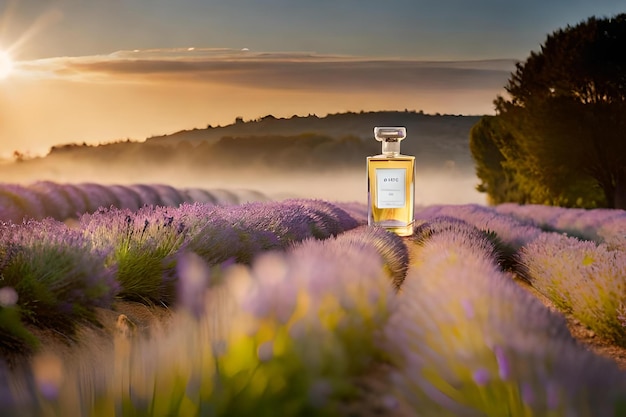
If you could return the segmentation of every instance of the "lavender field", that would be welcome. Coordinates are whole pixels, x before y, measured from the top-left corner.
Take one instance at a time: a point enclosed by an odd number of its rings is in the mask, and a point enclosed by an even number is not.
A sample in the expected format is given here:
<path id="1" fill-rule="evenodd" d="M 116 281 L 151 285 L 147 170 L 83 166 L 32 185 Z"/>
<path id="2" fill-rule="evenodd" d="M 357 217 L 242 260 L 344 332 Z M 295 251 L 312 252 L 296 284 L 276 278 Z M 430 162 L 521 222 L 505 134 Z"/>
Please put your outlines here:
<path id="1" fill-rule="evenodd" d="M 40 182 L 29 185 L 0 184 L 0 355 L 0 407 L 2 415 L 29 416 L 613 416 L 626 415 L 626 372 L 613 360 L 594 353 L 571 334 L 565 317 L 572 317 L 612 345 L 626 348 L 626 212 L 618 210 L 583 210 L 538 206 L 429 205 L 416 207 L 415 234 L 406 239 L 367 225 L 365 204 L 308 199 L 275 200 L 254 191 L 181 189 L 155 184 L 116 186 Z M 157 318 L 147 325 L 128 312 L 141 307 Z M 549 309 L 529 288 L 557 307 Z"/>

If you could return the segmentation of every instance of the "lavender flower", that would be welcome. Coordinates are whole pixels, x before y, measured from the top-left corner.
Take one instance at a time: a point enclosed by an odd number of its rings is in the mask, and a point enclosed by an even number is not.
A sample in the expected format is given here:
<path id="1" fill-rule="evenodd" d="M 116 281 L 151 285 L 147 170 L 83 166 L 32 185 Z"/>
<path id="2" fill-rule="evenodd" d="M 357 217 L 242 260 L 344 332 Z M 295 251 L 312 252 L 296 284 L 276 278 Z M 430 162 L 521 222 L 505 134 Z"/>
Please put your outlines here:
<path id="1" fill-rule="evenodd" d="M 14 200 L 14 199 L 6 195 L 0 194 L 0 222 L 9 222 L 18 223 L 22 221 L 25 217 L 25 213 L 21 208 Z"/>
<path id="2" fill-rule="evenodd" d="M 131 211 L 135 211 L 142 207 L 143 203 L 139 194 L 134 190 L 130 187 L 119 185 L 111 185 L 107 187 L 115 197 L 115 199 L 117 202 L 116 207 L 123 209 L 130 209 Z"/>
<path id="3" fill-rule="evenodd" d="M 87 212 L 94 212 L 100 208 L 114 207 L 119 204 L 114 194 L 101 184 L 93 183 L 82 183 L 75 186 L 82 192 L 87 204 Z"/>
<path id="4" fill-rule="evenodd" d="M 83 214 L 87 212 L 89 208 L 87 198 L 79 186 L 71 184 L 64 184 L 60 186 L 60 190 L 62 194 L 66 196 L 67 201 L 71 204 L 72 209 L 70 215 L 72 217 L 78 217 Z M 57 219 L 60 220 L 66 220 L 64 219 Z"/>
<path id="5" fill-rule="evenodd" d="M 444 216 L 456 218 L 464 221 L 483 231 L 496 233 L 499 240 L 510 247 L 510 251 L 514 252 L 540 235 L 542 231 L 532 223 L 514 219 L 515 218 L 497 213 L 494 209 L 482 206 L 469 204 L 471 205 L 457 205 L 431 206 L 416 213 L 416 220 L 428 220 L 434 217 L 439 217 Z"/>
<path id="6" fill-rule="evenodd" d="M 216 204 L 224 206 L 235 205 L 239 204 L 239 200 L 236 194 L 232 190 L 218 189 L 212 189 L 209 191 L 215 201 L 215 205 Z"/>
<path id="7" fill-rule="evenodd" d="M 108 263 L 117 267 L 117 278 L 121 286 L 119 296 L 134 300 L 169 304 L 175 300 L 176 255 L 185 243 L 186 235 L 184 227 L 170 213 L 171 208 L 159 207 L 145 207 L 134 213 L 129 210 L 112 209 L 108 210 L 102 209 L 90 215 L 83 215 L 79 221 L 82 233 L 92 241 L 96 247 L 110 252 Z"/>
<path id="8" fill-rule="evenodd" d="M 468 233 L 462 236 L 453 231 L 445 229 L 423 240 L 415 254 L 414 269 L 410 272 L 399 293 L 385 332 L 385 347 L 397 369 L 394 376 L 392 389 L 402 404 L 418 413 L 431 412 L 437 415 L 501 415 L 522 413 L 524 409 L 540 414 L 545 413 L 555 405 L 570 404 L 574 409 L 603 408 L 599 415 L 612 415 L 626 380 L 615 365 L 595 356 L 578 345 L 570 335 L 563 317 L 552 312 L 515 284 L 499 269 L 491 251 L 476 234 Z M 595 378 L 596 369 L 602 369 L 608 379 L 601 383 Z M 545 391 L 547 380 L 557 388 L 550 392 Z M 560 370 L 569 366 L 577 376 Z M 519 401 L 510 395 L 518 391 Z M 471 314 L 467 314 L 467 305 L 471 305 Z M 530 391 L 537 392 L 531 399 Z"/>
<path id="9" fill-rule="evenodd" d="M 520 260 L 532 285 L 553 302 L 558 308 L 571 313 L 582 322 L 598 333 L 622 345 L 626 345 L 626 329 L 621 325 L 617 312 L 618 306 L 625 301 L 623 278 L 626 274 L 626 266 L 623 252 L 611 250 L 604 244 L 598 245 L 594 243 L 556 234 L 546 234 L 521 250 Z"/>
<path id="10" fill-rule="evenodd" d="M 69 218 L 75 214 L 74 208 L 69 200 L 67 195 L 59 185 L 55 183 L 47 181 L 39 181 L 28 186 L 28 188 L 36 193 L 43 204 L 44 212 L 44 217 L 51 217 L 58 220 L 64 220 Z"/>
<path id="11" fill-rule="evenodd" d="M 8 197 L 9 201 L 9 205 L 13 205 L 21 215 L 18 219 L 8 219 L 8 220 L 21 222 L 24 219 L 41 219 L 45 217 L 45 209 L 41 200 L 37 193 L 34 192 L 23 186 L 14 184 L 0 184 L 0 196 Z"/>
<path id="12" fill-rule="evenodd" d="M 406 276 L 409 265 L 409 256 L 408 249 L 400 237 L 380 227 L 361 226 L 343 233 L 337 236 L 336 241 L 338 245 L 345 245 L 356 249 L 361 248 L 373 247 L 380 255 L 384 261 L 385 267 L 389 274 L 396 289 L 400 288 Z"/>
<path id="13" fill-rule="evenodd" d="M 218 200 L 214 197 L 210 191 L 202 189 L 196 188 L 187 188 L 180 191 L 184 193 L 185 201 L 196 202 L 194 203 L 213 204 L 217 204 Z"/>
<path id="14" fill-rule="evenodd" d="M 361 203 L 351 202 L 337 202 L 333 203 L 343 210 L 354 219 L 356 220 L 359 225 L 366 225 L 367 223 L 368 210 L 366 205 Z"/>
<path id="15" fill-rule="evenodd" d="M 162 184 L 151 184 L 150 187 L 158 193 L 159 197 L 160 205 L 174 207 L 178 206 L 185 201 L 184 196 L 175 188 L 171 186 Z"/>
<path id="16" fill-rule="evenodd" d="M 199 256 L 192 252 L 184 252 L 179 254 L 177 262 L 178 288 L 177 294 L 179 303 L 196 318 L 198 319 L 204 314 L 205 294 L 209 284 L 210 274 L 210 269 L 206 262 Z"/>
<path id="17" fill-rule="evenodd" d="M 109 307 L 117 290 L 113 269 L 104 267 L 106 252 L 95 250 L 89 241 L 78 231 L 67 228 L 64 224 L 49 219 L 42 221 L 30 221 L 20 225 L 0 225 L 0 247 L 12 248 L 11 255 L 2 262 L 3 285 L 11 286 L 17 293 L 20 310 L 24 313 L 24 319 L 36 325 L 43 327 L 50 326 L 71 333 L 77 321 L 86 319 L 95 320 L 94 307 Z"/>
<path id="18" fill-rule="evenodd" d="M 491 378 L 489 370 L 482 368 L 480 368 L 473 372 L 472 377 L 473 381 L 479 386 L 485 386 L 489 383 Z"/>
<path id="19" fill-rule="evenodd" d="M 160 196 L 158 192 L 152 187 L 148 185 L 144 184 L 132 184 L 127 187 L 136 192 L 139 196 L 141 202 L 140 207 L 145 206 L 151 206 L 162 205 Z"/>

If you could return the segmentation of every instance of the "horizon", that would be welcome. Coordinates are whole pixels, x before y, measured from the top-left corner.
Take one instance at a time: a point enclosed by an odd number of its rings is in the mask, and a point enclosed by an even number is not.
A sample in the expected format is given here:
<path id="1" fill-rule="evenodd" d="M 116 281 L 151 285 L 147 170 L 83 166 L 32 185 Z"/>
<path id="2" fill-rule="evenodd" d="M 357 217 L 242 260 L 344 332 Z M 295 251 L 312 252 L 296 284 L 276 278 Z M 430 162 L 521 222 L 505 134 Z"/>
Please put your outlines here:
<path id="1" fill-rule="evenodd" d="M 339 112 L 322 114 L 309 113 L 307 114 L 293 114 L 289 116 L 278 116 L 274 114 L 264 114 L 254 118 L 246 119 L 242 117 L 237 117 L 233 120 L 224 124 L 208 124 L 203 127 L 198 127 L 184 128 L 161 134 L 155 134 L 148 137 L 135 139 L 131 138 L 113 139 L 109 141 L 103 141 L 96 143 L 80 142 L 75 142 L 57 143 L 48 148 L 47 153 L 43 154 L 20 153 L 19 158 L 23 160 L 27 160 L 41 158 L 48 156 L 55 148 L 59 148 L 77 146 L 95 147 L 125 143 L 143 143 L 156 138 L 169 138 L 187 132 L 191 132 L 199 130 L 222 129 L 237 125 L 240 123 L 259 123 L 268 117 L 272 117 L 276 120 L 283 120 L 285 121 L 296 118 L 300 118 L 305 119 L 311 117 L 319 119 L 324 119 L 333 116 L 356 114 L 381 113 L 402 113 L 417 114 L 429 117 L 482 117 L 482 115 L 443 113 L 428 113 L 421 110 L 409 109 L 396 110 L 383 109 L 377 110 L 363 111 L 365 110 L 354 111 L 348 110 Z M 12 162 L 16 160 L 16 154 L 9 157 L 2 157 L 0 154 L 0 162 Z"/>

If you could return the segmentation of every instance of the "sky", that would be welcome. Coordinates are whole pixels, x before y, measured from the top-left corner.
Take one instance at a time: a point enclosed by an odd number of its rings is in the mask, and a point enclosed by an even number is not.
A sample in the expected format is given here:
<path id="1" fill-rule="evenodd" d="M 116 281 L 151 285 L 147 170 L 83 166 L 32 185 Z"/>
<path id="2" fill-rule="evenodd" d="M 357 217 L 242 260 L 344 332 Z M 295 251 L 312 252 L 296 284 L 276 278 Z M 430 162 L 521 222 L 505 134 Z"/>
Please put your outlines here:
<path id="1" fill-rule="evenodd" d="M 0 119 L 0 158 L 16 151 L 33 155 L 45 154 L 51 146 L 68 143 L 100 143 L 127 139 L 140 140 L 185 129 L 230 124 L 237 116 L 248 120 L 272 114 L 278 117 L 366 110 L 422 110 L 428 113 L 465 114 L 492 114 L 493 101 L 502 90 L 515 64 L 540 48 L 548 33 L 591 17 L 611 16 L 626 10 L 624 0 L 512 0 L 315 0 L 0 0 L 0 78 Z M 6 52 L 12 62 L 12 71 L 3 70 L 2 51 Z"/>

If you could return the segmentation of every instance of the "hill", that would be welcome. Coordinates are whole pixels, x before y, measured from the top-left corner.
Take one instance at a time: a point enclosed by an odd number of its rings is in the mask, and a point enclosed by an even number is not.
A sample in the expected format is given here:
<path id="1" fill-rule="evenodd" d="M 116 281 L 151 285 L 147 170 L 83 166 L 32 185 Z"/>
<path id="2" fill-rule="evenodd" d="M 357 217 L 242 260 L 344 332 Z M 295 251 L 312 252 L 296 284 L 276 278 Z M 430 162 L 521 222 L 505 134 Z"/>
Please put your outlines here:
<path id="1" fill-rule="evenodd" d="M 403 153 L 415 155 L 420 162 L 432 167 L 437 167 L 451 161 L 462 166 L 473 165 L 468 147 L 469 131 L 481 116 L 429 115 L 418 112 L 408 112 L 387 111 L 383 112 L 341 113 L 320 117 L 314 115 L 279 118 L 270 115 L 248 122 L 238 118 L 233 124 L 202 129 L 183 130 L 173 134 L 148 138 L 145 142 L 120 142 L 97 146 L 79 145 L 65 145 L 53 147 L 47 158 L 54 159 L 59 156 L 105 160 L 107 164 L 119 162 L 179 162 L 196 163 L 216 165 L 236 166 L 241 169 L 271 160 L 269 165 L 293 168 L 301 170 L 306 166 L 316 168 L 332 165 L 345 166 L 360 166 L 365 156 L 380 153 L 380 146 L 373 138 L 373 126 L 407 126 L 408 138 L 402 144 Z"/>
<path id="2" fill-rule="evenodd" d="M 419 112 L 379 111 L 377 112 L 345 113 L 331 114 L 324 117 L 313 115 L 301 117 L 279 118 L 269 115 L 255 120 L 245 121 L 238 119 L 231 125 L 214 127 L 209 126 L 205 129 L 184 130 L 173 134 L 149 138 L 146 143 L 152 145 L 172 145 L 182 142 L 197 143 L 201 142 L 214 143 L 225 137 L 240 137 L 277 135 L 282 136 L 293 136 L 305 133 L 312 133 L 339 138 L 347 136 L 355 136 L 364 141 L 373 140 L 373 126 L 407 126 L 408 138 L 403 143 L 403 152 L 414 155 L 434 154 L 442 158 L 451 159 L 460 158 L 460 162 L 471 162 L 467 145 L 470 129 L 482 116 L 440 115 L 430 115 Z"/>

